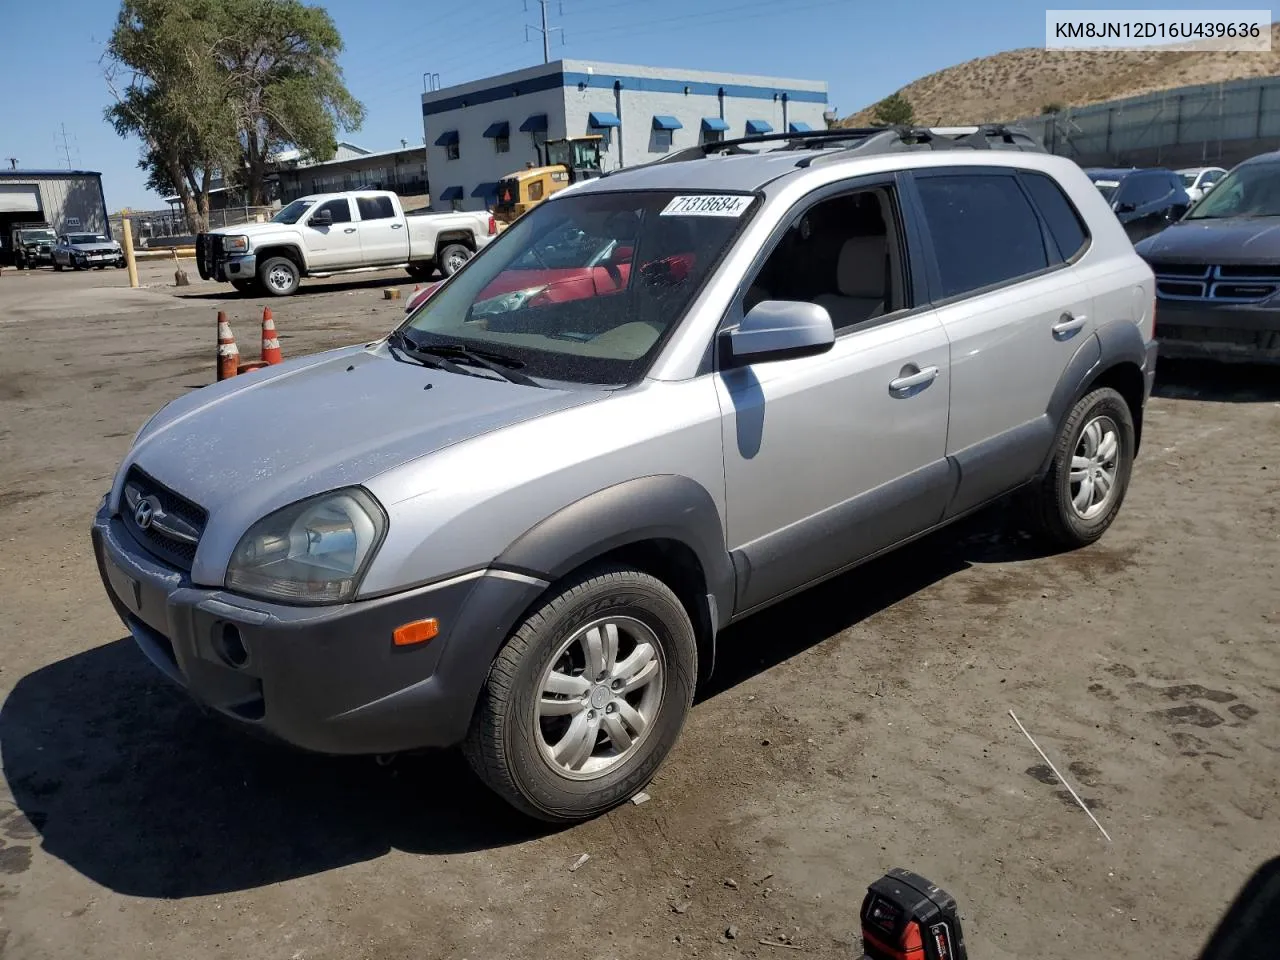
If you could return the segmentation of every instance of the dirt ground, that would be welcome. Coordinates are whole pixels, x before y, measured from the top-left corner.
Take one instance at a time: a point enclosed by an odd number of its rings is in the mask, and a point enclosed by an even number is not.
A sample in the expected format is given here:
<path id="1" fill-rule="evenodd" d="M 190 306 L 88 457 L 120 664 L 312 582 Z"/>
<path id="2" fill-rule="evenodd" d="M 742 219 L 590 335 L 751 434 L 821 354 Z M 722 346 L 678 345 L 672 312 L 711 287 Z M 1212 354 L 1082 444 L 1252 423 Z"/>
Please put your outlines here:
<path id="1" fill-rule="evenodd" d="M 255 356 L 262 300 L 242 300 L 209 283 L 174 289 L 171 265 L 148 265 L 135 292 L 120 273 L 0 275 L 0 958 L 339 960 L 421 958 L 857 957 L 858 909 L 867 884 L 896 864 L 921 872 L 959 897 L 973 960 L 1120 956 L 1192 957 L 1248 873 L 1280 847 L 1280 375 L 1171 366 L 1161 376 L 1129 498 L 1115 528 L 1096 546 L 1069 555 L 1036 556 L 997 509 L 779 606 L 723 635 L 719 671 L 644 803 L 558 833 L 524 821 L 486 794 L 454 754 L 407 758 L 392 764 L 309 756 L 248 740 L 196 712 L 141 658 L 108 604 L 91 559 L 88 523 L 135 431 L 160 404 L 213 380 L 216 309 L 227 308 L 244 356 Z M 286 357 L 377 336 L 394 324 L 403 303 L 381 298 L 392 277 L 354 283 L 313 283 L 273 307 Z M 1114 841 L 1107 843 L 1013 724 L 1011 708 L 1088 801 Z M 281 430 L 305 411 L 274 411 Z"/>

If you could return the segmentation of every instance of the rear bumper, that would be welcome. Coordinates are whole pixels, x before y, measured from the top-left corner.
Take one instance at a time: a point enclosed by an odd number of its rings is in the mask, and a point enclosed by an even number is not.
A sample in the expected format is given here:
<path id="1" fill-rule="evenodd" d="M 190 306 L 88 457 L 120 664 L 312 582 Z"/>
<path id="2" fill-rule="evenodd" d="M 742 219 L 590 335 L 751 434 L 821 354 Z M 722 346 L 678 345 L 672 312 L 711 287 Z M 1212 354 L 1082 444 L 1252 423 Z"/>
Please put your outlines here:
<path id="1" fill-rule="evenodd" d="M 265 602 L 193 585 L 184 573 L 161 563 L 137 545 L 121 521 L 110 516 L 104 504 L 95 518 L 91 534 L 100 575 L 111 602 L 143 653 L 156 668 L 198 702 L 241 724 L 303 749 L 334 754 L 389 753 L 419 748 L 452 746 L 464 738 L 488 668 L 510 629 L 545 585 L 532 579 L 488 570 L 387 597 L 328 607 L 301 607 Z M 391 633 L 400 625 L 427 617 L 438 618 L 441 633 L 428 643 L 396 648 Z"/>
<path id="2" fill-rule="evenodd" d="M 1280 363 L 1280 306 L 1263 304 L 1212 304 L 1201 301 L 1184 301 L 1160 299 L 1158 305 L 1157 333 L 1161 357 L 1176 359 L 1207 359 L 1251 363 Z"/>

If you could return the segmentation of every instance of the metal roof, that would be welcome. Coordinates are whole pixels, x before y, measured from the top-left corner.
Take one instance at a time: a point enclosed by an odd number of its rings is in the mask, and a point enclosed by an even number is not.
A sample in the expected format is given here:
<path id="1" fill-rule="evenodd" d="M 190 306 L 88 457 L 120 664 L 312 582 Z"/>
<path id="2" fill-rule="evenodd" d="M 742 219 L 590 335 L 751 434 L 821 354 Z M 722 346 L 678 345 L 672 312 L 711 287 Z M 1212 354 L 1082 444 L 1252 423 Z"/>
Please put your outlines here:
<path id="1" fill-rule="evenodd" d="M 18 170 L 6 170 L 0 171 L 0 178 L 11 179 L 60 178 L 80 176 L 101 177 L 101 172 L 84 170 L 62 170 L 36 169 L 28 170 L 20 169 Z"/>

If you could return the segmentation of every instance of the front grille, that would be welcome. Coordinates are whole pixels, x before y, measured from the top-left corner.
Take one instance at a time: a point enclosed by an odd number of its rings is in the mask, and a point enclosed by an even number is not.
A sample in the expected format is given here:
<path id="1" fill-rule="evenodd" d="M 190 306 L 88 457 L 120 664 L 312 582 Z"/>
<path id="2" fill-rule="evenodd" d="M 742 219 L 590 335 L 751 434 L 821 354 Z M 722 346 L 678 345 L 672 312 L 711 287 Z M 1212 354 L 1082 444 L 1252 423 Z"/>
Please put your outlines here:
<path id="1" fill-rule="evenodd" d="M 198 233 L 196 239 L 196 259 L 198 274 L 205 280 L 216 279 L 216 267 L 223 255 L 223 244 L 221 234 Z"/>
<path id="2" fill-rule="evenodd" d="M 158 483 L 134 466 L 126 476 L 121 512 L 126 527 L 139 545 L 158 558 L 186 571 L 190 571 L 200 537 L 207 522 L 206 511 Z M 138 504 L 144 501 L 150 505 L 150 513 L 146 527 L 139 522 Z"/>
<path id="3" fill-rule="evenodd" d="M 1210 265 L 1154 262 L 1151 266 L 1156 276 L 1157 297 L 1167 300 L 1187 300 L 1223 303 L 1258 303 L 1280 293 L 1280 265 Z"/>

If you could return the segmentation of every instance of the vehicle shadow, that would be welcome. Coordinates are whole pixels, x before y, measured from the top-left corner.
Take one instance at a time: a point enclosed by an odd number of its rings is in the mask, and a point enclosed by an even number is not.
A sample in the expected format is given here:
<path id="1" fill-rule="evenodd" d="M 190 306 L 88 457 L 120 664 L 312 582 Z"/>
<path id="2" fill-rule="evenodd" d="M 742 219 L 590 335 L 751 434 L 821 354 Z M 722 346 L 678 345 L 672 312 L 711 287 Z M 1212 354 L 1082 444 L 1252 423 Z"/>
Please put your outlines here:
<path id="1" fill-rule="evenodd" d="M 1186 399 L 1216 402 L 1253 403 L 1280 401 L 1280 368 L 1259 364 L 1218 363 L 1210 361 L 1162 359 L 1158 361 L 1156 379 L 1153 389 L 1154 396 L 1169 399 Z"/>
<path id="2" fill-rule="evenodd" d="M 132 896 L 180 898 L 249 889 L 376 858 L 394 849 L 432 856 L 500 847 L 548 835 L 554 828 L 521 817 L 483 787 L 456 752 L 431 752 L 380 766 L 369 758 L 324 757 L 258 741 L 203 713 L 160 678 L 127 638 L 61 660 L 21 678 L 0 710 L 0 755 L 6 780 L 20 812 L 0 821 L 0 834 L 41 838 L 44 850 L 112 891 Z M 987 512 L 767 610 L 725 632 L 715 673 L 698 699 L 713 697 L 972 563 L 989 562 L 998 550 L 1033 555 L 1000 533 L 1001 512 Z"/>
<path id="3" fill-rule="evenodd" d="M 403 273 L 391 276 L 371 276 L 331 281 L 321 280 L 304 280 L 291 297 L 302 297 L 367 289 L 372 290 L 387 287 L 402 287 L 402 298 L 407 299 L 406 294 L 412 291 L 415 285 L 428 283 L 440 279 L 438 273 L 429 280 L 416 280 Z M 217 289 L 210 291 L 177 292 L 173 295 L 179 299 L 198 301 L 229 300 L 268 304 L 277 303 L 282 299 L 264 294 L 252 295 L 242 295 L 226 284 L 218 284 Z"/>

